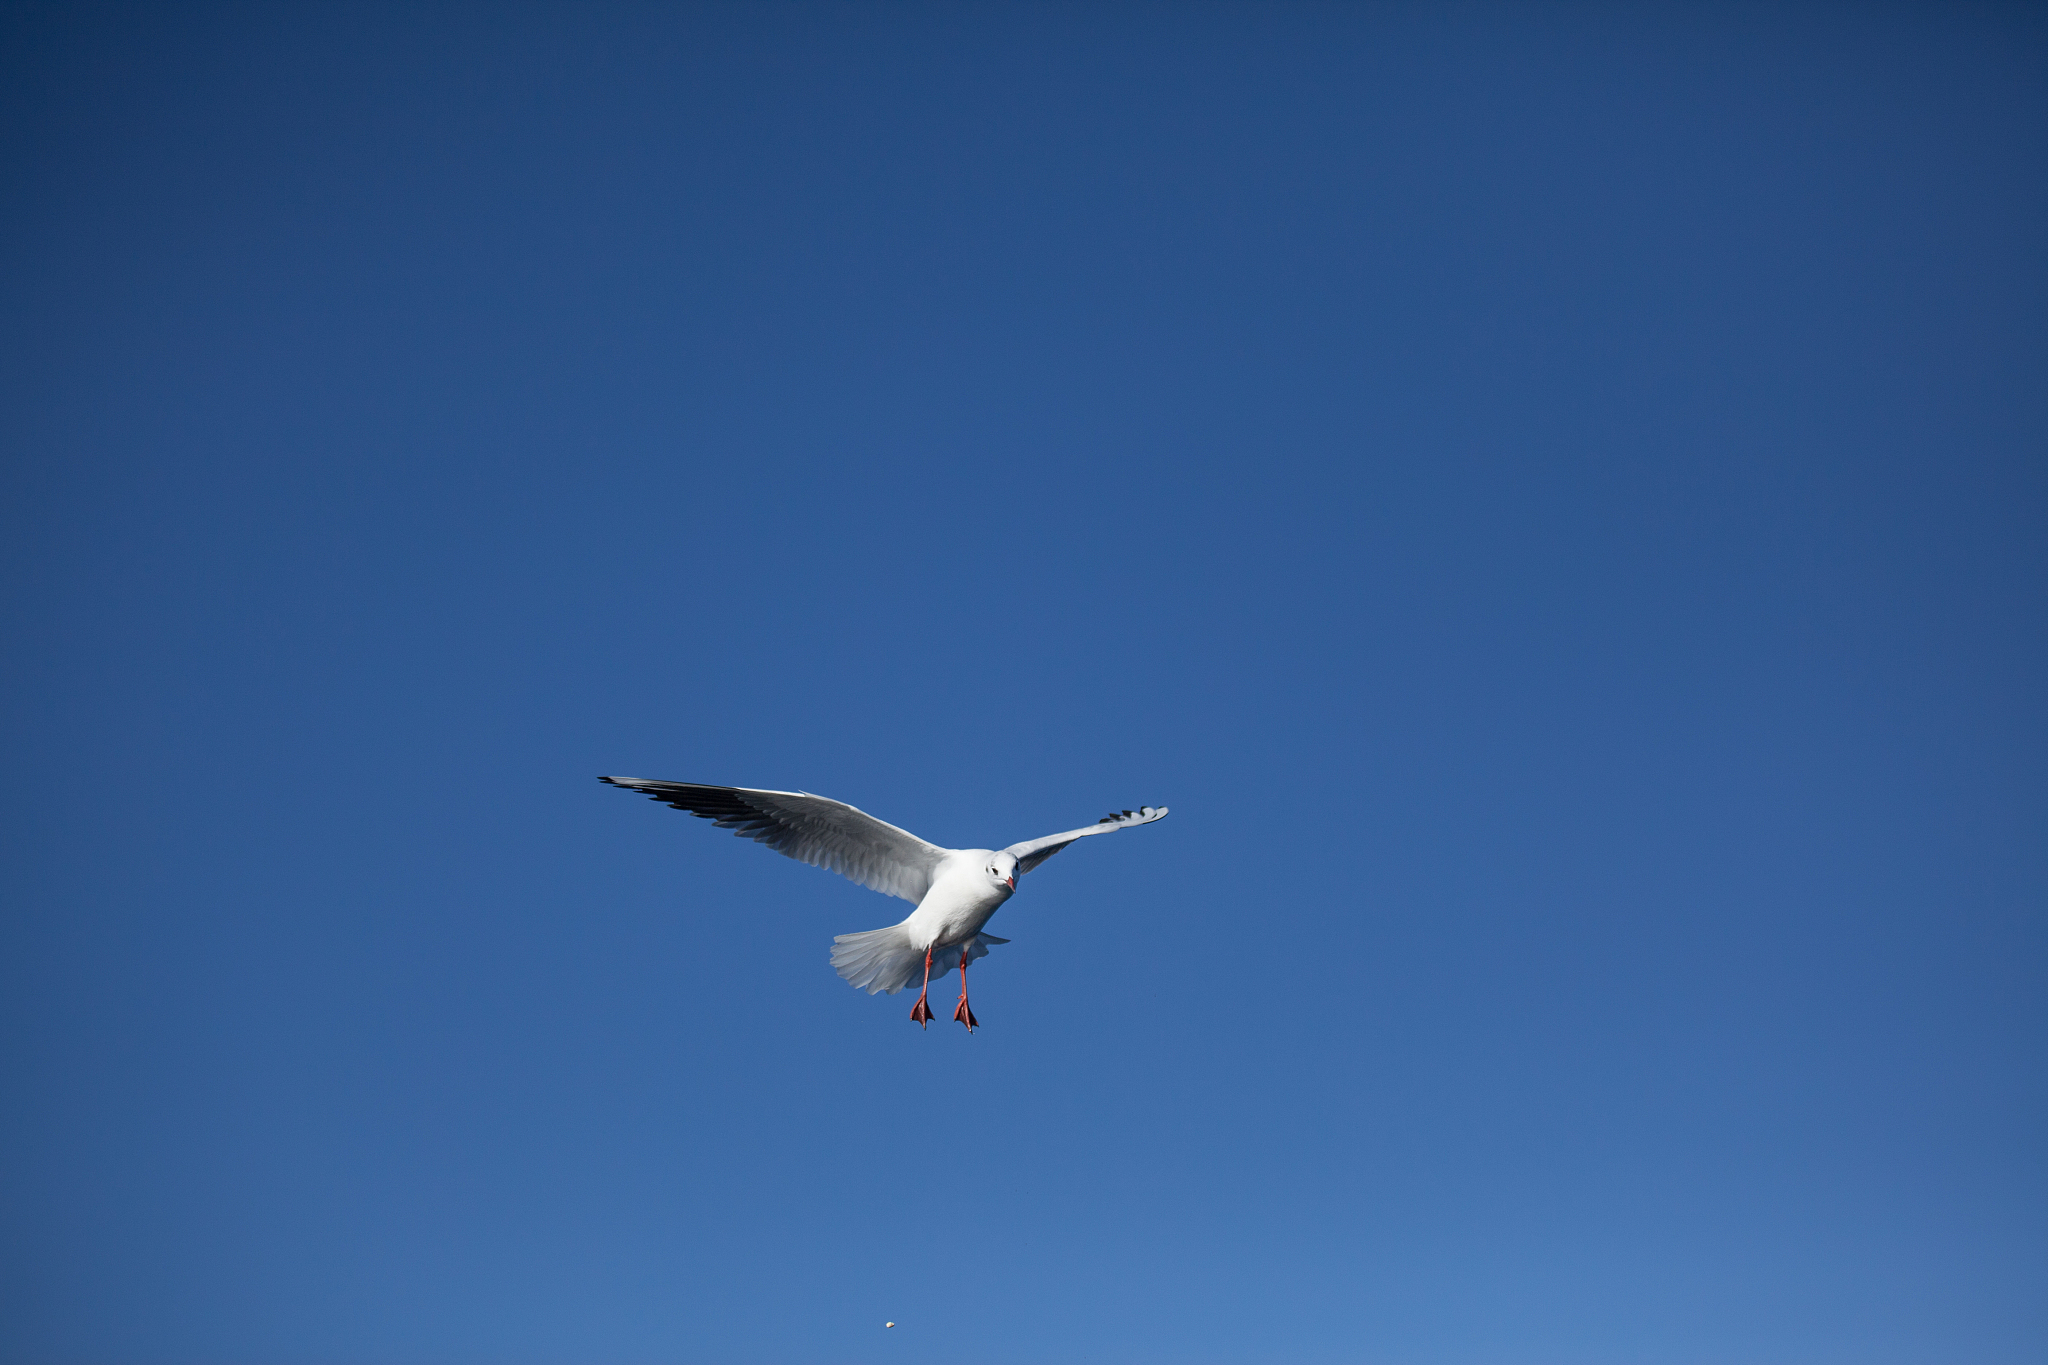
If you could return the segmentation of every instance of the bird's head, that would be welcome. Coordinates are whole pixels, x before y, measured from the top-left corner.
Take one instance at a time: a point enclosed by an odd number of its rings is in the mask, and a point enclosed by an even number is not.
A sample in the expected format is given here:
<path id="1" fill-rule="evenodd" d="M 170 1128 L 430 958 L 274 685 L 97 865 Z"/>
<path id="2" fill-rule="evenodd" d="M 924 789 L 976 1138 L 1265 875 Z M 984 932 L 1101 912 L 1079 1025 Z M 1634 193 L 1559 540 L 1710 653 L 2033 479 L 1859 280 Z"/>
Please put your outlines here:
<path id="1" fill-rule="evenodd" d="M 991 855 L 986 870 L 987 874 L 997 883 L 1014 893 L 1018 871 L 1018 860 L 1009 852 L 999 852 Z"/>

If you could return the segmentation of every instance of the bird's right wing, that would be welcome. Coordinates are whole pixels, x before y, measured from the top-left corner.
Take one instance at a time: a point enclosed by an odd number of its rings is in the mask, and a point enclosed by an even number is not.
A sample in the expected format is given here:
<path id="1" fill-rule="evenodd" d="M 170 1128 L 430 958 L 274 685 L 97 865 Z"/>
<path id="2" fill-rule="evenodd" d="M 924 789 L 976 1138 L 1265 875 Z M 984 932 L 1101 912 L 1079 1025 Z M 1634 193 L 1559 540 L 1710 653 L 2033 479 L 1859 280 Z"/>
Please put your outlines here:
<path id="1" fill-rule="evenodd" d="M 916 903 L 923 900 L 939 863 L 950 852 L 846 804 L 807 793 L 749 789 L 609 776 L 598 780 L 628 789 L 715 823 L 799 861 L 835 872 L 871 889 Z"/>
<path id="2" fill-rule="evenodd" d="M 1169 814 L 1168 808 L 1146 806 L 1135 812 L 1127 810 L 1107 816 L 1092 826 L 1015 844 L 1003 850 L 1019 859 L 1018 875 L 1027 873 L 1077 839 L 1153 822 Z"/>

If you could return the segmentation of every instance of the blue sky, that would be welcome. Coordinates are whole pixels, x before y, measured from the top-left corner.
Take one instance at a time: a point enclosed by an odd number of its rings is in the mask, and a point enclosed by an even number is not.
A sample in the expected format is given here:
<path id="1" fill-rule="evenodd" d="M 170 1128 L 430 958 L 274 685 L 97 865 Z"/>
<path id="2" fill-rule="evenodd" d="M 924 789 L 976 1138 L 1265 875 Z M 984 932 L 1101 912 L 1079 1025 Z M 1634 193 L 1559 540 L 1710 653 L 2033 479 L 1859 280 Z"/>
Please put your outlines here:
<path id="1" fill-rule="evenodd" d="M 100 1363 L 785 1362 L 2035 1362 L 2048 1344 L 2044 1081 L 2044 361 L 2048 361 L 2048 24 L 2026 7 L 1094 5 L 10 7 L 4 18 L 6 754 L 5 1359 Z M 907 1022 L 908 999 L 854 993 L 825 964 L 831 935 L 892 923 L 906 907 L 594 782 L 599 772 L 821 791 L 950 846 L 1005 845 L 1145 802 L 1174 807 L 1166 823 L 1077 846 L 1032 876 L 989 928 L 1015 941 L 975 968 L 979 1034 Z"/>

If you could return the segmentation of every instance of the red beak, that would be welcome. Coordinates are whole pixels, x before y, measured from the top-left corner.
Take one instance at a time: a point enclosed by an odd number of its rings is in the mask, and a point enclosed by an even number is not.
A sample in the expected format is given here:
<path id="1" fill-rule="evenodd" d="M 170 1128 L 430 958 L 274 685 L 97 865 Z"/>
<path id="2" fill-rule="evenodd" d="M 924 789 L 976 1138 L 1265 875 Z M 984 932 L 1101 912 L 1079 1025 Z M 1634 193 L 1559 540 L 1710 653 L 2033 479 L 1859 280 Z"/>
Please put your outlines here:
<path id="1" fill-rule="evenodd" d="M 1014 892 L 1016 885 L 1016 880 L 1014 875 L 1013 875 L 1006 878 L 1007 883 Z"/>

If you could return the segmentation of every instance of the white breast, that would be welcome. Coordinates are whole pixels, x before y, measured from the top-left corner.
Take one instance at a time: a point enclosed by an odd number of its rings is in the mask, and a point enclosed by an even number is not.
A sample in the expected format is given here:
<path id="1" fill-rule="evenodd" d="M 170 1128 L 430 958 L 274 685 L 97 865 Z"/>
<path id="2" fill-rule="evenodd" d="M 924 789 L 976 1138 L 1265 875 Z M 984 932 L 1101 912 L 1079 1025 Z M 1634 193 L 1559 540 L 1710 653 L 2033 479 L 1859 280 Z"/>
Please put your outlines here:
<path id="1" fill-rule="evenodd" d="M 992 853 L 987 850 L 960 850 L 950 855 L 937 871 L 931 887 L 912 914 L 903 923 L 917 949 L 951 946 L 972 938 L 1012 893 L 1009 887 L 992 881 L 985 870 Z"/>

